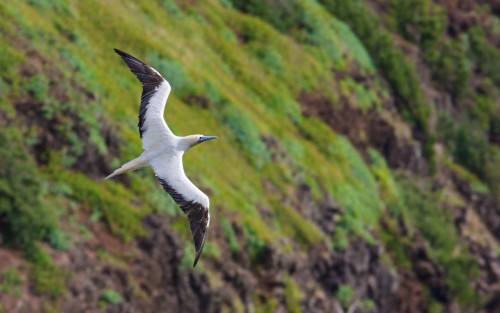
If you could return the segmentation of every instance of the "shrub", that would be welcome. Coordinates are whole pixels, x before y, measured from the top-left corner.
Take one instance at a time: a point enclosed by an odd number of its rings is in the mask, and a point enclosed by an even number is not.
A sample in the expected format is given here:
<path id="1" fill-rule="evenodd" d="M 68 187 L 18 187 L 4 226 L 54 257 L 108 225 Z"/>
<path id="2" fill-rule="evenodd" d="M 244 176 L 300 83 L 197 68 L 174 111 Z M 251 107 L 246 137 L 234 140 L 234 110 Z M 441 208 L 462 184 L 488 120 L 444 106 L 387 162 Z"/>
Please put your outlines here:
<path id="1" fill-rule="evenodd" d="M 0 129 L 0 141 L 9 149 L 0 149 L 0 235 L 6 244 L 23 249 L 27 254 L 34 248 L 35 242 L 45 237 L 50 230 L 56 228 L 57 224 L 56 218 L 52 211 L 43 205 L 41 198 L 41 184 L 38 171 L 32 158 L 21 144 L 22 140 L 18 132 L 14 129 L 8 127 Z"/>
<path id="2" fill-rule="evenodd" d="M 80 110 L 76 112 L 78 114 L 79 120 L 86 129 L 87 127 L 89 133 L 88 140 L 97 147 L 97 152 L 102 156 L 106 156 L 108 153 L 107 145 L 105 140 L 102 135 L 103 123 L 103 107 L 95 102 L 87 103 L 85 110 Z"/>
<path id="3" fill-rule="evenodd" d="M 341 42 L 350 52 L 356 61 L 358 62 L 362 69 L 366 70 L 371 72 L 374 71 L 374 66 L 373 61 L 370 55 L 366 49 L 364 45 L 348 25 L 342 21 L 335 18 L 332 22 L 334 26 L 336 34 L 338 34 Z"/>
<path id="4" fill-rule="evenodd" d="M 59 162 L 54 155 L 51 160 L 52 170 L 57 177 L 59 181 L 63 181 L 73 190 L 78 190 L 78 192 L 73 192 L 69 197 L 84 204 L 88 208 L 92 208 L 94 211 L 92 217 L 98 220 L 102 217 L 110 228 L 111 232 L 128 242 L 144 234 L 144 230 L 140 220 L 146 212 L 141 212 L 131 205 L 131 197 L 124 187 L 118 184 L 108 183 L 104 186 L 99 184 L 80 173 L 65 171 L 58 167 Z"/>
<path id="5" fill-rule="evenodd" d="M 196 92 L 196 87 L 191 77 L 189 77 L 182 64 L 174 60 L 172 60 L 160 55 L 156 52 L 149 55 L 150 64 L 166 79 L 167 79 L 172 88 L 172 92 L 175 92 L 178 97 L 182 98 L 188 96 Z"/>
<path id="6" fill-rule="evenodd" d="M 500 85 L 500 71 L 497 70 L 500 68 L 500 51 L 496 48 L 489 42 L 483 29 L 475 27 L 468 32 L 470 40 L 470 45 L 473 59 L 475 62 L 475 66 L 484 74 L 492 80 L 498 88 Z"/>
<path id="7" fill-rule="evenodd" d="M 179 264 L 179 269 L 182 271 L 188 271 L 193 270 L 193 261 L 195 258 L 196 252 L 190 240 L 184 242 L 183 251 Z M 196 269 L 202 271 L 204 270 L 203 262 L 199 262 L 201 263 L 198 263 Z"/>
<path id="8" fill-rule="evenodd" d="M 233 8 L 233 5 L 232 0 L 220 0 L 220 3 L 224 6 L 228 8 Z"/>
<path id="9" fill-rule="evenodd" d="M 419 44 L 424 48 L 434 44 L 443 36 L 447 25 L 447 18 L 445 10 L 440 6 L 434 3 L 430 0 L 391 0 L 389 12 L 390 19 L 393 25 L 400 34 L 406 39 Z"/>
<path id="10" fill-rule="evenodd" d="M 48 233 L 46 237 L 49 244 L 55 249 L 59 251 L 66 251 L 71 247 L 72 243 L 72 239 L 69 235 L 58 229 L 51 229 Z"/>
<path id="11" fill-rule="evenodd" d="M 417 129 L 423 133 L 425 144 L 424 152 L 428 158 L 433 158 L 433 139 L 430 135 L 429 124 L 430 110 L 425 101 L 416 70 L 415 65 L 405 57 L 404 53 L 397 47 L 393 40 L 392 34 L 383 28 L 379 19 L 371 10 L 369 5 L 366 5 L 365 1 L 361 0 L 343 1 L 345 0 L 321 0 L 320 2 L 333 14 L 347 23 L 361 40 L 372 57 L 377 68 L 388 82 L 396 99 L 396 103 L 404 118 L 413 124 Z"/>
<path id="12" fill-rule="evenodd" d="M 260 169 L 267 163 L 270 161 L 270 154 L 261 138 L 259 130 L 253 121 L 242 111 L 236 107 L 226 102 L 218 111 L 218 116 L 224 125 L 225 125 L 231 130 L 234 137 L 237 142 L 246 153 L 254 166 Z"/>
<path id="13" fill-rule="evenodd" d="M 286 305 L 289 313 L 301 313 L 302 311 L 301 303 L 304 299 L 304 295 L 301 290 L 300 287 L 295 280 L 291 277 L 287 275 L 285 278 L 285 293 Z"/>
<path id="14" fill-rule="evenodd" d="M 103 93 L 103 89 L 104 85 L 99 82 L 102 82 L 98 79 L 98 75 L 94 69 L 90 66 L 88 66 L 84 59 L 79 56 L 70 50 L 66 48 L 62 48 L 60 51 L 60 58 L 69 64 L 69 68 L 77 73 L 79 78 L 79 82 L 87 88 L 87 90 L 92 90 L 95 96 L 96 94 Z"/>
<path id="15" fill-rule="evenodd" d="M 0 293 L 4 293 L 13 295 L 20 296 L 22 292 L 23 279 L 20 274 L 16 268 L 10 268 L 0 275 Z"/>
<path id="16" fill-rule="evenodd" d="M 0 74 L 0 77 L 9 78 L 9 80 L 18 75 L 16 72 L 17 67 L 21 62 L 24 58 L 24 56 L 19 50 L 14 48 L 7 44 L 2 44 L 0 47 L 0 67 L 2 70 Z"/>
<path id="17" fill-rule="evenodd" d="M 500 174 L 497 169 L 500 163 L 500 149 L 497 145 L 492 145 L 489 150 L 489 155 L 487 163 L 485 167 L 485 172 L 486 174 L 484 178 L 487 183 L 490 190 L 492 196 L 495 201 L 496 205 L 500 204 Z"/>
<path id="18" fill-rule="evenodd" d="M 32 76 L 28 82 L 27 82 L 25 86 L 25 90 L 38 101 L 43 102 L 47 101 L 49 96 L 49 82 L 45 75 L 40 74 Z"/>
<path id="19" fill-rule="evenodd" d="M 0 76 L 0 95 L 4 95 L 0 98 L 0 110 L 10 115 L 14 115 L 15 111 L 12 105 L 12 104 L 8 98 L 11 88 L 9 84 L 7 84 Z"/>
<path id="20" fill-rule="evenodd" d="M 277 74 L 281 74 L 284 69 L 283 59 L 280 53 L 276 50 L 270 47 L 266 46 L 263 47 L 257 51 L 257 56 L 268 69 Z"/>
<path id="21" fill-rule="evenodd" d="M 48 295 L 54 300 L 59 298 L 63 294 L 65 287 L 65 281 L 66 275 L 63 270 L 53 264 L 50 256 L 40 248 L 37 247 L 29 257 L 33 263 L 33 266 L 31 272 L 31 278 L 33 283 L 34 291 L 40 295 Z"/>
<path id="22" fill-rule="evenodd" d="M 339 302 L 344 309 L 347 309 L 355 298 L 355 290 L 351 287 L 347 285 L 340 285 L 336 293 L 336 297 Z"/>
<path id="23" fill-rule="evenodd" d="M 438 258 L 446 272 L 446 283 L 455 294 L 459 302 L 465 305 L 474 306 L 479 309 L 480 299 L 476 289 L 471 286 L 473 280 L 480 277 L 481 273 L 478 262 L 474 256 L 463 254 L 453 257 L 447 255 L 439 256 Z M 443 253 L 449 253 L 448 251 Z"/>
<path id="24" fill-rule="evenodd" d="M 273 210 L 276 215 L 277 221 L 281 224 L 283 229 L 288 236 L 295 238 L 296 242 L 306 247 L 309 247 L 327 238 L 321 230 L 317 226 L 317 225 L 311 222 L 294 209 L 290 207 L 288 207 L 280 201 L 273 201 Z"/>
<path id="25" fill-rule="evenodd" d="M 335 32 L 333 32 L 331 27 L 321 17 L 316 10 L 308 6 L 300 9 L 304 11 L 303 15 L 304 15 L 300 25 L 300 32 L 294 31 L 292 33 L 297 40 L 312 46 L 321 48 L 316 53 L 326 53 L 326 55 L 336 63 L 341 62 L 342 56 L 342 48 L 338 40 Z"/>
<path id="26" fill-rule="evenodd" d="M 111 289 L 104 289 L 99 297 L 101 306 L 105 306 L 111 304 L 119 304 L 123 302 L 122 296 L 117 292 Z"/>
<path id="27" fill-rule="evenodd" d="M 289 117 L 292 122 L 296 125 L 300 125 L 302 121 L 303 116 L 301 111 L 300 104 L 296 101 L 286 96 L 279 94 L 274 93 L 264 97 L 265 99 L 266 107 L 270 113 L 274 113 L 278 116 L 285 116 Z"/>
<path id="28" fill-rule="evenodd" d="M 474 98 L 475 105 L 471 106 L 468 111 L 468 116 L 473 124 L 486 135 L 488 131 L 493 131 L 495 126 L 495 121 L 499 116 L 497 112 L 497 104 L 494 99 L 487 96 L 476 94 Z"/>
<path id="29" fill-rule="evenodd" d="M 475 175 L 468 170 L 461 166 L 455 163 L 451 162 L 445 162 L 445 165 L 459 177 L 463 181 L 469 183 L 473 191 L 479 193 L 488 194 L 490 191 L 487 185 L 486 185 Z M 484 168 L 487 169 L 490 163 L 488 161 Z M 489 161 L 491 160 L 491 156 L 488 160 Z M 487 170 L 484 171 L 487 172 Z"/>
<path id="30" fill-rule="evenodd" d="M 70 12 L 67 1 L 61 0 L 43 1 L 45 0 L 29 0 L 28 3 L 32 6 L 38 9 L 42 9 L 53 10 L 59 13 L 62 13 L 69 16 Z"/>
<path id="31" fill-rule="evenodd" d="M 213 83 L 209 81 L 205 81 L 205 92 L 204 92 L 208 98 L 213 104 L 217 104 L 221 103 L 221 97 L 220 93 L 218 89 Z"/>
<path id="32" fill-rule="evenodd" d="M 404 180 L 399 182 L 401 184 L 405 203 L 408 208 L 408 211 L 415 225 L 421 232 L 423 236 L 429 243 L 432 249 L 436 248 L 448 251 L 452 250 L 457 243 L 457 234 L 453 224 L 451 215 L 439 206 L 440 202 L 437 194 L 434 194 L 418 186 L 414 183 L 408 180 Z"/>
<path id="33" fill-rule="evenodd" d="M 470 87 L 470 82 L 471 74 L 469 62 L 466 55 L 467 50 L 464 44 L 461 40 L 448 40 L 443 43 L 435 46 L 435 48 L 424 51 L 424 57 L 427 62 L 429 62 L 431 67 L 433 78 L 441 88 L 450 93 L 454 100 L 460 100 L 468 91 Z"/>
<path id="34" fill-rule="evenodd" d="M 254 291 L 252 299 L 255 306 L 255 311 L 253 312 L 266 313 L 273 313 L 277 312 L 279 307 L 280 307 L 280 301 L 277 299 L 270 296 L 268 292 L 256 292 Z M 241 312 L 243 312 L 243 308 L 242 307 Z"/>
<path id="35" fill-rule="evenodd" d="M 184 15 L 183 11 L 181 9 L 177 4 L 175 0 L 165 0 L 161 2 L 163 6 L 168 13 L 170 15 L 175 18 L 182 18 Z"/>
<path id="36" fill-rule="evenodd" d="M 407 178 L 400 180 L 406 204 L 411 222 L 422 235 L 429 245 L 430 256 L 434 259 L 444 268 L 446 277 L 446 283 L 461 302 L 465 304 L 476 305 L 479 299 L 477 293 L 473 287 L 471 282 L 478 277 L 479 269 L 477 261 L 466 252 L 460 252 L 461 245 L 458 236 L 451 214 L 442 207 L 439 194 L 433 193 L 424 187 L 420 187 L 411 179 Z"/>
<path id="37" fill-rule="evenodd" d="M 352 78 L 348 77 L 340 81 L 340 86 L 343 94 L 344 94 L 348 97 L 355 99 L 355 103 L 364 113 L 371 108 L 378 105 L 379 101 L 376 91 L 372 88 L 368 88 L 358 83 Z"/>
<path id="38" fill-rule="evenodd" d="M 233 6 L 239 10 L 252 15 L 259 17 L 274 26 L 278 30 L 282 32 L 286 32 L 292 28 L 300 26 L 303 19 L 304 10 L 301 9 L 296 0 L 271 1 L 251 0 L 250 1 L 244 0 L 232 0 Z"/>
<path id="39" fill-rule="evenodd" d="M 394 215 L 398 216 L 403 213 L 404 208 L 400 191 L 398 185 L 393 176 L 391 171 L 384 158 L 378 151 L 370 148 L 369 151 L 368 150 L 371 163 L 370 169 L 373 174 L 377 180 L 381 197 Z"/>
<path id="40" fill-rule="evenodd" d="M 222 255 L 222 253 L 217 243 L 213 241 L 207 241 L 205 245 L 204 250 L 203 252 L 205 257 L 210 258 L 216 260 L 220 260 Z"/>
<path id="41" fill-rule="evenodd" d="M 371 299 L 364 299 L 366 300 L 362 300 L 359 304 L 359 306 L 363 311 L 368 312 L 375 312 L 377 308 L 375 301 Z"/>
<path id="42" fill-rule="evenodd" d="M 229 245 L 230 252 L 234 255 L 238 254 L 241 250 L 241 248 L 238 242 L 236 234 L 231 223 L 228 219 L 224 218 L 221 222 L 221 227 L 224 234 Z"/>
<path id="43" fill-rule="evenodd" d="M 253 263 L 258 264 L 263 257 L 266 250 L 266 242 L 261 238 L 260 238 L 258 233 L 252 228 L 246 225 L 243 225 L 243 231 L 245 238 L 247 242 L 247 249 L 249 253 L 251 259 Z"/>
<path id="44" fill-rule="evenodd" d="M 470 126 L 466 124 L 460 126 L 455 138 L 454 153 L 456 161 L 475 173 L 480 177 L 484 177 L 485 174 L 484 169 L 487 159 L 488 148 L 488 141 L 485 134 L 470 127 Z"/>

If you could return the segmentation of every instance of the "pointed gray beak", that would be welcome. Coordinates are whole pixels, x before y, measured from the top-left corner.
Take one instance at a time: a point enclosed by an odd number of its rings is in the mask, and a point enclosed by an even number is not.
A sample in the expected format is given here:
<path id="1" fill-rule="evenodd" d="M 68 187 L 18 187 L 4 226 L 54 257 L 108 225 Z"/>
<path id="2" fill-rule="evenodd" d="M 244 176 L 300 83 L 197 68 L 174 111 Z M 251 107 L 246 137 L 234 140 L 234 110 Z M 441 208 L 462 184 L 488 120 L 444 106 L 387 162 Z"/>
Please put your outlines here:
<path id="1" fill-rule="evenodd" d="M 201 136 L 198 142 L 204 142 L 210 140 L 219 138 L 216 136 Z"/>

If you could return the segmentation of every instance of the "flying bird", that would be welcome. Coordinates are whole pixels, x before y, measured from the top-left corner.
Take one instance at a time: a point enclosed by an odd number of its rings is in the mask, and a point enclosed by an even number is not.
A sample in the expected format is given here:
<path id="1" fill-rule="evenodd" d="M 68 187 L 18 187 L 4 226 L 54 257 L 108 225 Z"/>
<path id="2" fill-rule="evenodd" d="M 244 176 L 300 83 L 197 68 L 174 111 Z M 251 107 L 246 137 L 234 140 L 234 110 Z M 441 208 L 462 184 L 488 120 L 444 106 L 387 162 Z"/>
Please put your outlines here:
<path id="1" fill-rule="evenodd" d="M 209 198 L 188 179 L 184 171 L 182 157 L 192 147 L 203 142 L 219 138 L 215 136 L 193 135 L 182 137 L 176 136 L 169 128 L 163 117 L 166 102 L 172 87 L 161 75 L 158 71 L 132 56 L 122 51 L 115 49 L 132 72 L 143 85 L 138 126 L 143 145 L 144 152 L 137 158 L 123 165 L 104 179 L 108 179 L 125 172 L 148 166 L 152 167 L 162 187 L 174 200 L 188 217 L 196 251 L 196 255 L 193 267 L 197 264 L 204 246 L 210 221 L 209 206 Z"/>

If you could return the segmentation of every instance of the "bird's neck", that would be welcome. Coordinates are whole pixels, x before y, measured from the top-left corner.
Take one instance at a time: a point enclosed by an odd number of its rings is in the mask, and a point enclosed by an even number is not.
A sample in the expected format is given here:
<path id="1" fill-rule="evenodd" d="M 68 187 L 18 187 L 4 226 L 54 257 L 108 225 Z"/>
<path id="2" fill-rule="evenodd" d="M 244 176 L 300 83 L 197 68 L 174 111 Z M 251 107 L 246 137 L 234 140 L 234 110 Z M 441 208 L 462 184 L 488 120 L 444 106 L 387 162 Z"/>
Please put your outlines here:
<path id="1" fill-rule="evenodd" d="M 177 143 L 178 149 L 179 151 L 186 152 L 197 143 L 197 139 L 193 137 L 193 135 L 190 136 L 180 137 L 178 137 L 178 145 Z"/>

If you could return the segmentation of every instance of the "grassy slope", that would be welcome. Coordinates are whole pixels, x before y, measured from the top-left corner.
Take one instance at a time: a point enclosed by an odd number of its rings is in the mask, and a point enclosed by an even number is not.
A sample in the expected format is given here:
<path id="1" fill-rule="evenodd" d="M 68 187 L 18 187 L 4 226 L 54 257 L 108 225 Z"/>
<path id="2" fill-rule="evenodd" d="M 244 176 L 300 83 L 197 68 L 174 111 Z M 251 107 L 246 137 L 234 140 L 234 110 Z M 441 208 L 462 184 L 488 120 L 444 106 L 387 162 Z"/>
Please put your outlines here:
<path id="1" fill-rule="evenodd" d="M 360 236 L 372 243 L 382 214 L 401 212 L 409 219 L 419 220 L 418 215 L 407 213 L 416 201 L 424 211 L 427 203 L 449 201 L 431 193 L 417 200 L 402 195 L 401 186 L 378 152 L 371 153 L 372 164 L 367 164 L 347 139 L 335 133 L 318 119 L 302 117 L 296 98 L 302 90 L 319 92 L 337 104 L 340 95 L 349 96 L 352 105 L 365 109 L 379 106 L 388 91 L 379 84 L 375 93 L 347 77 L 338 89 L 331 73 L 356 69 L 364 73 L 378 75 L 368 53 L 350 29 L 313 1 L 299 1 L 313 29 L 308 33 L 299 30 L 292 36 L 281 33 L 261 19 L 243 14 L 215 0 L 180 6 L 173 1 L 85 1 L 55 2 L 48 4 L 42 1 L 0 3 L 0 63 L 2 70 L 0 84 L 2 117 L 10 127 L 1 131 L 8 135 L 15 134 L 24 144 L 19 147 L 20 154 L 29 155 L 37 145 L 37 134 L 44 131 L 27 123 L 28 118 L 18 106 L 28 97 L 46 113 L 43 118 L 72 126 L 58 131 L 56 136 L 64 143 L 57 149 L 49 147 L 42 165 L 30 168 L 40 192 L 35 193 L 31 210 L 42 210 L 49 217 L 36 234 L 27 234 L 27 240 L 10 243 L 23 247 L 41 272 L 54 270 L 32 241 L 42 240 L 59 249 L 66 250 L 73 240 L 85 240 L 67 223 L 81 210 L 89 213 L 93 219 L 107 223 L 113 233 L 128 241 L 143 234 L 141 218 L 152 212 L 161 212 L 171 216 L 174 228 L 182 234 L 188 246 L 186 258 L 190 258 L 190 236 L 186 222 L 168 196 L 164 195 L 149 169 L 126 175 L 131 179 L 126 185 L 116 181 L 101 181 L 98 175 L 88 176 L 75 170 L 74 165 L 87 145 L 94 145 L 100 155 L 116 166 L 141 153 L 141 144 L 135 127 L 140 93 L 139 85 L 112 49 L 119 48 L 153 64 L 171 81 L 174 89 L 167 106 L 166 118 L 176 134 L 202 133 L 221 136 L 220 140 L 197 147 L 185 156 L 186 172 L 201 188 L 210 192 L 213 221 L 217 229 L 220 221 L 231 220 L 243 225 L 255 256 L 266 243 L 287 251 L 306 248 L 315 242 L 326 241 L 337 248 L 347 245 L 351 237 Z M 334 234 L 326 234 L 296 211 L 296 188 L 302 181 L 312 186 L 316 201 L 329 196 L 345 209 L 345 214 Z M 452 238 L 443 245 L 435 244 L 436 256 L 448 262 L 459 244 L 453 234 L 429 234 L 439 239 L 448 236 Z M 103 121 L 118 132 L 120 154 L 110 156 L 103 134 Z M 203 260 L 220 257 L 219 243 L 209 237 Z M 265 144 L 261 136 L 270 136 L 278 141 L 277 156 Z M 30 209 L 17 206 L 9 221 L 25 216 Z M 261 219 L 258 207 L 271 208 L 273 221 Z M 436 221 L 415 222 L 415 228 L 432 228 Z M 57 84 L 64 85 L 66 96 L 61 98 L 54 93 Z M 293 247 L 284 247 L 278 244 L 283 237 L 292 238 Z M 231 227 L 224 223 L 223 231 L 231 246 Z M 75 124 L 91 130 L 84 136 L 79 135 Z M 51 294 L 57 297 L 63 290 L 51 290 Z M 199 101 L 207 103 L 208 109 L 198 106 Z M 443 222 L 452 225 L 449 218 L 439 218 Z M 278 152 L 284 152 L 289 157 L 281 159 Z M 269 181 L 276 192 L 269 191 Z M 430 210 L 430 216 L 441 216 Z"/>

